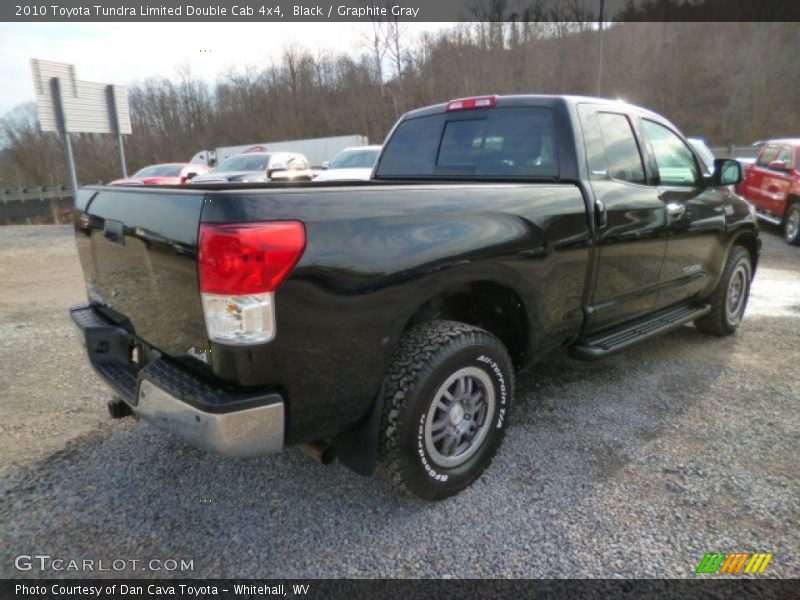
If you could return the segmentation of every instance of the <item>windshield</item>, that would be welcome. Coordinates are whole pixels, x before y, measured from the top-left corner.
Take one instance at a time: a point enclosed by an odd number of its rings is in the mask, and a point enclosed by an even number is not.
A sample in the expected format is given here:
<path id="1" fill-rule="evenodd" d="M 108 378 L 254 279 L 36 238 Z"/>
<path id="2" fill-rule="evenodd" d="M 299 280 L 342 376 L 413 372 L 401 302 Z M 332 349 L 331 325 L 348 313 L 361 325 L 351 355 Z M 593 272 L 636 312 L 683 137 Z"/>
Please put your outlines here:
<path id="1" fill-rule="evenodd" d="M 222 162 L 219 166 L 214 169 L 215 173 L 226 172 L 249 171 L 266 171 L 266 167 L 270 155 L 239 155 L 231 157 Z"/>
<path id="2" fill-rule="evenodd" d="M 143 168 L 134 174 L 131 178 L 160 177 L 178 177 L 184 165 L 164 164 L 166 165 L 155 165 Z"/>
<path id="3" fill-rule="evenodd" d="M 380 150 L 378 149 L 367 149 L 363 150 L 346 150 L 339 153 L 330 163 L 329 169 L 360 168 L 372 168 L 377 160 Z"/>

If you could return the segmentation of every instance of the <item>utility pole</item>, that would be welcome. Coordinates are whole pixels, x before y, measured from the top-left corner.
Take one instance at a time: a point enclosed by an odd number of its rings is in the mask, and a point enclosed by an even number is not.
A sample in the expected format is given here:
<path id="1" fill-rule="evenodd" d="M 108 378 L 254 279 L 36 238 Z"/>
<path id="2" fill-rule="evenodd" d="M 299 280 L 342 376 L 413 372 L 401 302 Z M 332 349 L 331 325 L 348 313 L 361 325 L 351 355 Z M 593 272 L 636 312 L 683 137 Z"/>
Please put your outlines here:
<path id="1" fill-rule="evenodd" d="M 604 10 L 605 0 L 600 0 L 600 6 L 598 22 L 599 26 L 598 59 L 596 96 L 602 96 L 603 76 L 603 65 L 604 43 Z"/>

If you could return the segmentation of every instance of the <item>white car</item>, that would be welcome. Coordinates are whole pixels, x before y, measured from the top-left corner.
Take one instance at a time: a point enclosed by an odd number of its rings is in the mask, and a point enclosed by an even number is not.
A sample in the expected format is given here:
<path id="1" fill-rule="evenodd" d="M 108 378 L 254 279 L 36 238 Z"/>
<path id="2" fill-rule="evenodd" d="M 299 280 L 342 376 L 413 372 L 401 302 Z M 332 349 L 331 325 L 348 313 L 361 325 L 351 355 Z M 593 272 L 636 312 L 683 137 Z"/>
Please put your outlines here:
<path id="1" fill-rule="evenodd" d="M 371 146 L 349 147 L 339 152 L 327 165 L 323 165 L 324 169 L 313 181 L 360 181 L 369 180 L 373 169 L 381 150 L 381 146 Z"/>

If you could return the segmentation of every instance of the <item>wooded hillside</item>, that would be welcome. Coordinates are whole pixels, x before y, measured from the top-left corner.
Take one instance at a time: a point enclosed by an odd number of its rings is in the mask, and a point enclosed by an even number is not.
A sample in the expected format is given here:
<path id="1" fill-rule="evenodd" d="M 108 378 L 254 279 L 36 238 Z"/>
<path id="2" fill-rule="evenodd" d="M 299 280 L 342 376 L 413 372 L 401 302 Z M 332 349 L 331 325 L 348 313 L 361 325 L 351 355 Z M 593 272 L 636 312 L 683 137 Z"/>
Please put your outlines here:
<path id="1" fill-rule="evenodd" d="M 461 96 L 486 93 L 563 93 L 595 95 L 598 84 L 599 33 L 593 23 L 534 22 L 487 22 L 459 24 L 434 36 L 410 39 L 400 22 L 374 23 L 374 35 L 351 55 L 329 55 L 298 44 L 285 49 L 280 56 L 265 56 L 258 62 L 221 75 L 211 86 L 179 66 L 173 79 L 155 78 L 130 87 L 133 134 L 124 138 L 129 172 L 154 162 L 188 160 L 196 151 L 217 146 L 355 133 L 367 135 L 372 142 L 380 143 L 397 117 L 409 109 Z M 703 136 L 713 144 L 746 143 L 774 136 L 800 135 L 800 112 L 796 106 L 800 91 L 800 28 L 794 23 L 644 23 L 608 24 L 604 36 L 602 94 L 647 106 L 673 120 L 688 135 Z M 39 133 L 33 104 L 17 107 L 0 120 L 0 186 L 47 185 L 68 182 L 62 147 L 56 135 Z M 75 135 L 74 146 L 80 183 L 104 181 L 120 176 L 112 136 Z"/>

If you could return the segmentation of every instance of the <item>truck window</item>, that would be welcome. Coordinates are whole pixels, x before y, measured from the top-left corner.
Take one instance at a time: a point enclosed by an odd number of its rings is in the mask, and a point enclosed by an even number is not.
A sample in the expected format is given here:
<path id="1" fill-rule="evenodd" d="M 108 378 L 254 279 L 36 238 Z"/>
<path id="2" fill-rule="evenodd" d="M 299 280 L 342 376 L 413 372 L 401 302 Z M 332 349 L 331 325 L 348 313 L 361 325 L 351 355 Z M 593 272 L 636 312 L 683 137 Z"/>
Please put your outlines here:
<path id="1" fill-rule="evenodd" d="M 793 168 L 792 152 L 789 147 L 782 147 L 775 160 L 784 162 L 789 169 Z"/>
<path id="2" fill-rule="evenodd" d="M 387 144 L 377 171 L 377 177 L 457 177 L 461 176 L 483 178 L 556 178 L 559 172 L 554 127 L 549 108 L 531 107 L 507 107 L 463 113 L 443 113 L 410 119 L 401 122 Z"/>
<path id="3" fill-rule="evenodd" d="M 616 113 L 598 112 L 597 117 L 603 141 L 608 176 L 620 180 L 638 184 L 646 184 L 645 173 L 641 155 L 630 122 L 626 116 Z"/>
<path id="4" fill-rule="evenodd" d="M 700 174 L 694 154 L 678 135 L 664 126 L 644 118 L 642 122 L 644 131 L 651 143 L 658 169 L 661 184 L 675 186 L 695 186 L 699 182 Z"/>
<path id="5" fill-rule="evenodd" d="M 773 145 L 766 145 L 762 151 L 759 155 L 756 162 L 758 166 L 768 167 L 769 163 L 776 159 L 779 150 L 779 146 Z"/>

